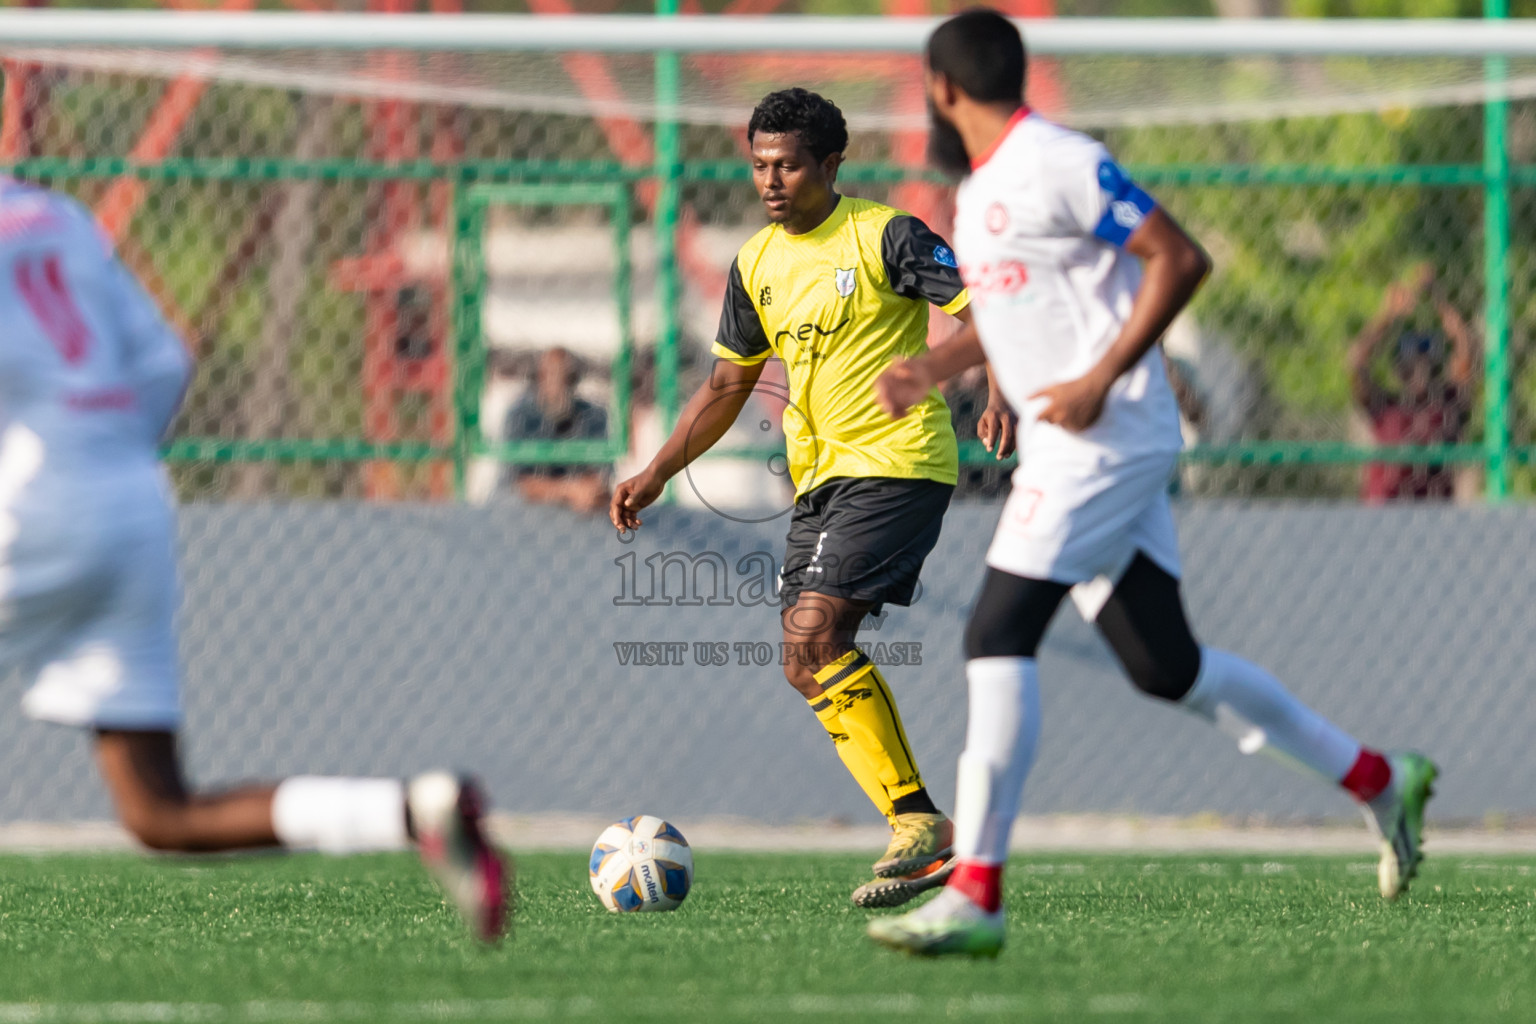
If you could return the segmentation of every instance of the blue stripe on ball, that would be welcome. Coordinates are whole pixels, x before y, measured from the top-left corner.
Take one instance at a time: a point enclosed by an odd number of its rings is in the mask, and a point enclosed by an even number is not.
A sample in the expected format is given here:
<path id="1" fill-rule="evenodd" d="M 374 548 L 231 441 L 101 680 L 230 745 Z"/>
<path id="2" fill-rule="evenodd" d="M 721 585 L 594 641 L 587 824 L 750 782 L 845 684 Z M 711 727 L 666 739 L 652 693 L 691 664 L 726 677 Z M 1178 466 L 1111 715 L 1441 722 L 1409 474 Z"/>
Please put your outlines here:
<path id="1" fill-rule="evenodd" d="M 642 904 L 642 898 L 634 887 L 634 877 L 632 872 L 619 887 L 612 892 L 616 904 L 620 910 L 628 912 L 638 910 Z"/>
<path id="2" fill-rule="evenodd" d="M 616 847 L 600 844 L 593 849 L 589 864 L 589 873 L 595 875 L 600 871 L 603 860 L 610 854 L 617 851 Z"/>
<path id="3" fill-rule="evenodd" d="M 686 848 L 689 844 L 680 832 L 673 826 L 669 823 L 664 823 L 655 835 L 659 839 L 668 839 Z"/>
<path id="4" fill-rule="evenodd" d="M 662 882 L 663 890 L 670 898 L 681 899 L 689 892 L 689 881 L 687 873 L 682 867 L 671 862 L 657 862 L 662 869 Z"/>

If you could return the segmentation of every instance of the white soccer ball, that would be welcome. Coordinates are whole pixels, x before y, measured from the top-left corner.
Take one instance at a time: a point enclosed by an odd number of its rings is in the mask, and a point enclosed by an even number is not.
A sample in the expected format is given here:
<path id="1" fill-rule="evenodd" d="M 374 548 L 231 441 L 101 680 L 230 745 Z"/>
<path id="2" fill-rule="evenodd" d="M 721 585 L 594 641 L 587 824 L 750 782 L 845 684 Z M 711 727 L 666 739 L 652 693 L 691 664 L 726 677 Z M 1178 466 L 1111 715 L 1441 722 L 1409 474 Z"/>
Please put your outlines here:
<path id="1" fill-rule="evenodd" d="M 589 878 L 594 891 L 607 909 L 614 912 L 665 911 L 677 908 L 690 891 L 693 871 L 692 853 L 687 841 L 677 829 L 662 819 L 647 814 L 628 818 L 605 829 L 594 846 L 589 863 Z"/>

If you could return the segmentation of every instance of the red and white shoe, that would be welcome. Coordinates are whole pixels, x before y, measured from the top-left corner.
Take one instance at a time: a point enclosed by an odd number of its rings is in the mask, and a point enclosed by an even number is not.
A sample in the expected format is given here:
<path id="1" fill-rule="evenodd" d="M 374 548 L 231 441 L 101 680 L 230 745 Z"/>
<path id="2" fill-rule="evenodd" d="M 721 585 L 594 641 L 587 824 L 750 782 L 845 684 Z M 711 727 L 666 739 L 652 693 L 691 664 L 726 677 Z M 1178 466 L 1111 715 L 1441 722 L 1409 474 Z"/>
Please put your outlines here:
<path id="1" fill-rule="evenodd" d="M 485 837 L 482 821 L 485 801 L 476 782 L 444 772 L 432 772 L 412 778 L 407 785 L 406 801 L 419 853 L 423 862 L 479 939 L 495 943 L 506 930 L 512 906 L 513 877 L 512 862 L 497 851 Z"/>

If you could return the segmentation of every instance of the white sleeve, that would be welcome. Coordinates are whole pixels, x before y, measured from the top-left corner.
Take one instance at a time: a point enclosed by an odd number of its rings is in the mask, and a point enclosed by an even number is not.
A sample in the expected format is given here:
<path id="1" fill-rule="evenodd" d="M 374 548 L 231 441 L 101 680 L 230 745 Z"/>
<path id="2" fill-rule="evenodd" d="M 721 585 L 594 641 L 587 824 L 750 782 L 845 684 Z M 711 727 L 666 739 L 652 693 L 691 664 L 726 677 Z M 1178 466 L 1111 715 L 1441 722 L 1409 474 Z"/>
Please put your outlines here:
<path id="1" fill-rule="evenodd" d="M 1064 222 L 1063 227 L 1072 234 L 1095 238 L 1122 248 L 1157 203 L 1118 166 L 1104 146 L 1086 137 L 1060 141 L 1050 148 L 1047 159 L 1048 178 L 1055 193 L 1058 214 Z"/>
<path id="2" fill-rule="evenodd" d="M 114 320 L 123 337 L 129 377 L 148 425 L 156 440 L 164 436 L 178 412 L 190 378 L 192 361 L 181 339 L 164 318 L 154 301 L 115 256 L 108 254 L 106 271 L 108 287 L 112 298 Z"/>

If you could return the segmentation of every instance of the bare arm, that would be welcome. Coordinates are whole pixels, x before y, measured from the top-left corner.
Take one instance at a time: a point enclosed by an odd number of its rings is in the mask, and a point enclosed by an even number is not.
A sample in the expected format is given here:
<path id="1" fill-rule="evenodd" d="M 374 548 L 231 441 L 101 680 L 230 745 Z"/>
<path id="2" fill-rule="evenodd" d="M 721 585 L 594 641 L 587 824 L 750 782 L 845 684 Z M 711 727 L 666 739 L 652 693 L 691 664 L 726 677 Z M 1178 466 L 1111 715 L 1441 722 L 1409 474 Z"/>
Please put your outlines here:
<path id="1" fill-rule="evenodd" d="M 1442 328 L 1452 343 L 1448 370 L 1452 383 L 1464 390 L 1470 386 L 1474 373 L 1478 346 L 1469 326 L 1441 290 L 1437 287 L 1434 294 L 1436 309 Z"/>
<path id="2" fill-rule="evenodd" d="M 743 365 L 717 358 L 708 379 L 691 397 L 681 412 L 674 430 L 647 467 L 638 474 L 618 484 L 609 506 L 610 519 L 617 530 L 633 530 L 643 524 L 637 513 L 656 500 L 669 480 L 720 440 L 735 421 L 762 372 L 764 361 Z"/>
<path id="3" fill-rule="evenodd" d="M 1417 297 L 1403 284 L 1394 284 L 1387 290 L 1382 308 L 1366 325 L 1350 345 L 1348 356 L 1352 394 L 1358 406 L 1368 411 L 1378 407 L 1382 403 L 1383 391 L 1372 376 L 1371 365 L 1379 349 L 1395 330 L 1412 311 Z"/>
<path id="4" fill-rule="evenodd" d="M 914 405 L 923 400 L 938 383 L 966 370 L 985 362 L 985 355 L 975 326 L 967 324 L 959 333 L 941 346 L 913 359 L 896 361 L 882 373 L 875 383 L 876 400 L 891 418 L 901 418 Z"/>
<path id="5" fill-rule="evenodd" d="M 1072 431 L 1086 430 L 1098 420 L 1111 387 L 1146 355 L 1190 299 L 1212 267 L 1208 256 L 1164 210 L 1155 207 L 1127 241 L 1125 248 L 1143 262 L 1143 279 L 1127 319 L 1111 348 L 1086 375 L 1047 388 L 1030 397 L 1048 400 L 1039 418 Z"/>
<path id="6" fill-rule="evenodd" d="M 1379 389 L 1372 377 L 1370 368 L 1376 352 L 1394 325 L 1401 319 L 1384 312 L 1372 318 L 1350 345 L 1348 356 L 1352 396 L 1357 405 L 1368 410 L 1376 407 Z"/>
<path id="7" fill-rule="evenodd" d="M 988 403 L 978 422 L 977 433 L 985 448 L 999 460 L 1006 458 L 1015 451 L 1017 430 L 1017 415 L 1003 394 L 990 362 L 985 367 L 988 386 Z"/>
<path id="8" fill-rule="evenodd" d="M 977 423 L 977 435 L 987 450 L 1000 460 L 1013 454 L 1017 431 L 1017 416 L 1002 393 L 991 364 L 987 362 L 986 373 L 988 385 L 988 402 Z M 970 306 L 952 314 L 974 334 Z"/>

